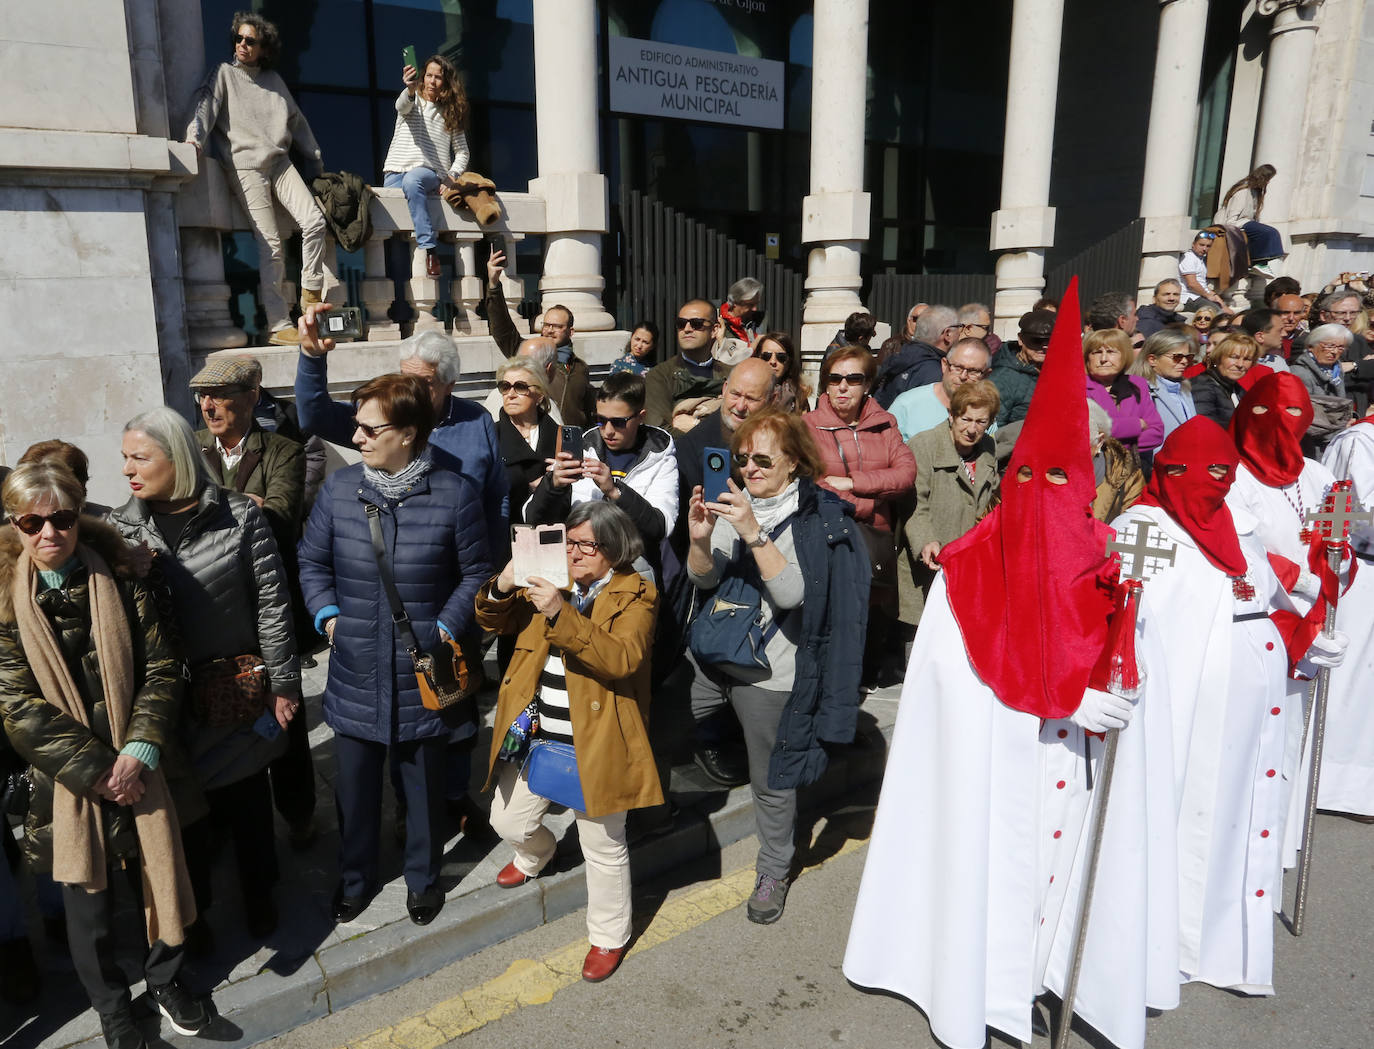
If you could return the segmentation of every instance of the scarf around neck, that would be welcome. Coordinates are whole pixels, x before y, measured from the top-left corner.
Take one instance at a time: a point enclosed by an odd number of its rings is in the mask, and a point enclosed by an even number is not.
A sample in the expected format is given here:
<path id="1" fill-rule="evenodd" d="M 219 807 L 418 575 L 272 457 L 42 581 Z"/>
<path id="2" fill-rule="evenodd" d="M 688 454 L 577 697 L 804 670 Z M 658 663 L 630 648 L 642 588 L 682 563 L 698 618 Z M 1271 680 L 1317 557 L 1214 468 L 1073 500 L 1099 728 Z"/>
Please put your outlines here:
<path id="1" fill-rule="evenodd" d="M 764 498 L 750 497 L 750 504 L 756 520 L 764 533 L 769 533 L 788 517 L 796 513 L 799 506 L 799 482 L 794 478 L 782 492 L 775 496 Z"/>
<path id="2" fill-rule="evenodd" d="M 398 498 L 406 494 L 428 474 L 432 468 L 432 448 L 427 444 L 406 467 L 394 473 L 389 473 L 364 465 L 364 477 L 379 493 L 388 498 Z"/>
<path id="3" fill-rule="evenodd" d="M 145 792 L 133 810 L 143 876 L 145 920 L 149 945 L 160 940 L 174 947 L 184 942 L 183 928 L 195 920 L 196 911 L 174 807 L 162 769 L 143 771 Z M 95 649 L 114 752 L 122 749 L 132 712 L 135 676 L 130 626 L 118 587 L 107 563 L 95 550 L 79 544 L 76 555 L 87 570 L 92 643 Z M 42 699 L 90 732 L 90 720 L 84 701 L 67 665 L 53 627 L 38 604 L 38 571 L 27 551 L 21 551 L 12 583 L 13 604 L 21 647 Z M 94 791 L 78 795 L 60 781 L 53 780 L 53 879 L 93 894 L 107 890 L 107 870 L 102 803 Z"/>

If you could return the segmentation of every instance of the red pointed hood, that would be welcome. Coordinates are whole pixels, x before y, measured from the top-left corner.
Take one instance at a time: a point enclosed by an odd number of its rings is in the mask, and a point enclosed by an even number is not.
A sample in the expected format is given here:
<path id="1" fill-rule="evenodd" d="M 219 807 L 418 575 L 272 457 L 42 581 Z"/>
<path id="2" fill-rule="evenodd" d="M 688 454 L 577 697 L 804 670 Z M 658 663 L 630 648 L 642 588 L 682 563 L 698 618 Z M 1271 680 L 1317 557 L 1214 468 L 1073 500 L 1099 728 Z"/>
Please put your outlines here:
<path id="1" fill-rule="evenodd" d="M 1241 459 L 1259 480 L 1270 487 L 1283 487 L 1296 481 L 1304 466 L 1304 457 L 1300 441 L 1312 422 L 1314 414 L 1310 396 L 1300 379 L 1288 372 L 1278 372 L 1262 377 L 1242 398 L 1231 419 L 1229 428 Z"/>
<path id="2" fill-rule="evenodd" d="M 1104 549 L 1112 533 L 1090 515 L 1096 489 L 1088 431 L 1085 373 L 1076 277 L 1064 296 L 1026 418 L 1001 485 L 1002 501 L 976 528 L 941 551 L 951 605 L 974 669 L 1005 705 L 1043 717 L 1063 717 L 1077 709 L 1104 644 L 1113 603 L 1110 565 Z M 1050 471 L 1063 471 L 1067 483 L 1053 483 Z"/>
<path id="3" fill-rule="evenodd" d="M 1227 431 L 1212 420 L 1202 416 L 1196 416 L 1173 430 L 1155 456 L 1151 480 L 1140 503 L 1160 507 L 1189 534 L 1208 561 L 1229 576 L 1242 576 L 1248 566 L 1225 498 L 1234 482 L 1240 457 Z M 1223 464 L 1228 470 L 1222 479 L 1212 476 L 1209 467 Z M 1171 471 L 1170 466 L 1184 468 L 1182 473 Z"/>

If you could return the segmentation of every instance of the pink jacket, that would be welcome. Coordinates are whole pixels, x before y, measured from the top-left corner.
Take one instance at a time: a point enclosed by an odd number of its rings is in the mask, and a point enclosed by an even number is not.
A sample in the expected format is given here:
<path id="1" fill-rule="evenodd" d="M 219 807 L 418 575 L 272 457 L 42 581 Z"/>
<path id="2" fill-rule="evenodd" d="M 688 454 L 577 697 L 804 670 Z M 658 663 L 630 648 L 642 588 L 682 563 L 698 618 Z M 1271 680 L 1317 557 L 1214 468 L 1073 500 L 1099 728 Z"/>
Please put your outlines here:
<path id="1" fill-rule="evenodd" d="M 888 532 L 894 528 L 894 517 L 890 501 L 913 490 L 917 467 L 913 454 L 902 439 L 896 419 L 871 397 L 866 398 L 855 426 L 851 427 L 842 422 L 831 406 L 828 395 L 818 396 L 816 408 L 803 417 L 816 440 L 824 465 L 823 475 L 847 475 L 854 480 L 853 490 L 836 493 L 854 505 L 856 519 Z M 834 491 L 822 478 L 817 478 L 822 486 Z"/>

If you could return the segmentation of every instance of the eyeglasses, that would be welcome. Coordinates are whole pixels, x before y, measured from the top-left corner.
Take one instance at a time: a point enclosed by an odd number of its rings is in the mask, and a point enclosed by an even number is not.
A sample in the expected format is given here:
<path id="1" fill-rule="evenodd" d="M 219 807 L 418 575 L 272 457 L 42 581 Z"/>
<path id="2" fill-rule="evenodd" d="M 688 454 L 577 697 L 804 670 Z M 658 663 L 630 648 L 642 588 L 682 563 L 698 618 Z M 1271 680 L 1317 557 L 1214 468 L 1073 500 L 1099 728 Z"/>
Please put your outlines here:
<path id="1" fill-rule="evenodd" d="M 594 417 L 596 425 L 600 428 L 608 424 L 617 430 L 623 429 L 635 418 L 634 416 L 624 417 L 613 417 L 596 414 Z"/>
<path id="2" fill-rule="evenodd" d="M 1327 310 L 1328 315 L 1341 320 L 1352 320 L 1359 315 L 1359 310 L 1347 311 Z"/>
<path id="3" fill-rule="evenodd" d="M 989 369 L 983 368 L 972 368 L 950 363 L 946 360 L 945 363 L 950 371 L 964 378 L 980 378 L 988 373 Z"/>
<path id="4" fill-rule="evenodd" d="M 208 399 L 218 404 L 223 404 L 245 393 L 246 389 L 241 386 L 232 385 L 212 388 L 192 388 L 193 394 L 197 400 Z"/>
<path id="5" fill-rule="evenodd" d="M 1312 348 L 1325 351 L 1336 352 L 1343 352 L 1346 348 L 1346 344 L 1339 342 L 1331 342 L 1327 341 L 1315 344 Z"/>
<path id="6" fill-rule="evenodd" d="M 513 390 L 519 394 L 525 395 L 530 393 L 532 388 L 529 383 L 522 381 L 516 381 L 512 382 L 503 380 L 497 383 L 496 389 L 503 395 Z"/>
<path id="7" fill-rule="evenodd" d="M 826 386 L 837 386 L 842 383 L 846 383 L 851 386 L 860 386 L 866 383 L 866 377 L 863 372 L 842 374 L 838 373 L 829 373 L 826 378 Z"/>
<path id="8" fill-rule="evenodd" d="M 582 555 L 588 556 L 596 554 L 600 548 L 600 544 L 594 541 L 569 539 L 564 542 L 569 553 L 575 550 Z"/>
<path id="9" fill-rule="evenodd" d="M 695 331 L 702 331 L 707 329 L 712 325 L 713 321 L 708 318 L 692 317 L 679 317 L 675 318 L 675 323 L 677 330 L 681 331 L 687 328 L 690 328 Z"/>
<path id="10" fill-rule="evenodd" d="M 1176 364 L 1183 364 L 1188 362 L 1192 359 L 1191 354 L 1184 352 L 1176 352 L 1178 353 L 1160 354 L 1159 357 L 1170 361 Z"/>
<path id="11" fill-rule="evenodd" d="M 972 322 L 961 325 L 962 329 L 981 329 L 986 332 L 990 330 L 990 324 L 976 322 Z"/>
<path id="12" fill-rule="evenodd" d="M 763 351 L 759 353 L 758 357 L 766 362 L 777 361 L 781 363 L 785 363 L 790 359 L 790 355 L 785 351 Z"/>
<path id="13" fill-rule="evenodd" d="M 774 462 L 773 457 L 762 454 L 752 454 L 736 453 L 731 456 L 732 463 L 738 468 L 743 469 L 751 461 L 760 468 L 766 470 L 772 469 Z"/>
<path id="14" fill-rule="evenodd" d="M 247 47 L 254 47 L 258 45 L 259 41 L 255 36 L 251 36 L 240 34 L 235 36 L 235 43 L 240 43 Z"/>
<path id="15" fill-rule="evenodd" d="M 363 423 L 355 418 L 354 422 L 356 429 L 361 431 L 367 438 L 372 439 L 389 429 L 394 428 L 396 424 L 386 423 L 375 425 L 371 425 Z"/>
<path id="16" fill-rule="evenodd" d="M 11 521 L 18 530 L 27 535 L 31 536 L 39 534 L 47 523 L 51 523 L 58 532 L 66 532 L 72 530 L 78 519 L 78 512 L 74 510 L 64 509 L 45 516 L 34 514 L 28 514 L 17 517 L 11 516 Z"/>

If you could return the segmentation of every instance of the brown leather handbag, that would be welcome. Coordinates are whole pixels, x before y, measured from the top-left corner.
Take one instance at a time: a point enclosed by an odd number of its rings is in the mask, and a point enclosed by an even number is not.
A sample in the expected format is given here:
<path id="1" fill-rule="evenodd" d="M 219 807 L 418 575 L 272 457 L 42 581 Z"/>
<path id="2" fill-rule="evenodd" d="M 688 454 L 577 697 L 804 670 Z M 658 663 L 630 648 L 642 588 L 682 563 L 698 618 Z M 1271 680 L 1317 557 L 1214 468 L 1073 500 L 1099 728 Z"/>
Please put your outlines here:
<path id="1" fill-rule="evenodd" d="M 268 672 L 261 656 L 254 653 L 211 660 L 194 666 L 191 670 L 191 696 L 194 707 L 201 720 L 214 727 L 226 727 L 252 723 L 269 707 Z"/>

